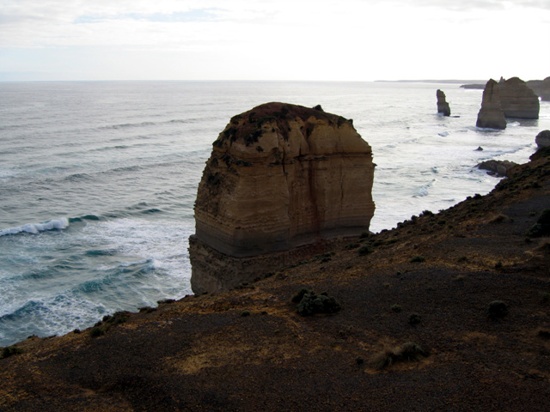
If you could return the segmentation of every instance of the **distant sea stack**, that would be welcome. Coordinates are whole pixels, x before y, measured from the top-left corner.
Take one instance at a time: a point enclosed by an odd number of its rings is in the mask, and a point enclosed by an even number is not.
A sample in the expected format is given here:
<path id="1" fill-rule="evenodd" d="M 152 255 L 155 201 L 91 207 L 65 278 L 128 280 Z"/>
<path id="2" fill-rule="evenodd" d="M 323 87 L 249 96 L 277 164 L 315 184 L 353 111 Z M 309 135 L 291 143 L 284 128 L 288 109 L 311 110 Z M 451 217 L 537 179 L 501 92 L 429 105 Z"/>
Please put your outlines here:
<path id="1" fill-rule="evenodd" d="M 200 182 L 195 206 L 196 234 L 191 236 L 189 249 L 192 268 L 191 286 L 195 294 L 229 289 L 263 276 L 285 265 L 299 262 L 319 249 L 315 246 L 339 237 L 355 236 L 367 231 L 375 209 L 371 194 L 374 170 L 371 147 L 362 139 L 353 126 L 352 121 L 323 111 L 320 106 L 313 108 L 275 102 L 261 105 L 234 117 L 215 141 Z"/>
<path id="2" fill-rule="evenodd" d="M 543 80 L 532 80 L 527 82 L 527 86 L 530 88 L 540 97 L 542 101 L 550 101 L 550 77 L 547 77 Z"/>
<path id="3" fill-rule="evenodd" d="M 481 128 L 506 129 L 506 118 L 502 109 L 498 84 L 495 80 L 491 79 L 486 83 L 483 93 L 481 107 L 477 119 L 476 126 Z"/>
<path id="4" fill-rule="evenodd" d="M 507 80 L 501 78 L 498 85 L 500 94 L 501 107 L 504 112 L 505 117 L 509 118 L 532 119 L 538 119 L 539 115 L 540 106 L 538 97 L 532 89 L 527 86 L 526 82 L 517 77 L 513 77 Z"/>
<path id="5" fill-rule="evenodd" d="M 438 89 L 436 93 L 437 101 L 437 107 L 438 113 L 442 114 L 445 116 L 450 116 L 451 112 L 450 107 L 446 99 L 445 93 L 442 90 Z"/>

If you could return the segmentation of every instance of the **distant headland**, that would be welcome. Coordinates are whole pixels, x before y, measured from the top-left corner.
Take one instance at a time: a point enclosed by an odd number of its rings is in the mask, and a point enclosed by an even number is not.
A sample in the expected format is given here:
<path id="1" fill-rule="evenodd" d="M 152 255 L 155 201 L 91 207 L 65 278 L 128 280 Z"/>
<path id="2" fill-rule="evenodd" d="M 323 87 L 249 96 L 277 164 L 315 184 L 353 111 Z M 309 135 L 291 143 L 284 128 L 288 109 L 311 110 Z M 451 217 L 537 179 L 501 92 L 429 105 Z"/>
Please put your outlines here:
<path id="1" fill-rule="evenodd" d="M 393 82 L 398 83 L 429 83 L 452 84 L 473 84 L 477 85 L 479 84 L 483 86 L 486 82 L 486 80 L 474 80 L 470 79 L 466 80 L 454 79 L 444 79 L 440 80 L 436 79 L 419 79 L 415 80 L 375 80 L 375 82 L 385 82 L 389 83 Z"/>

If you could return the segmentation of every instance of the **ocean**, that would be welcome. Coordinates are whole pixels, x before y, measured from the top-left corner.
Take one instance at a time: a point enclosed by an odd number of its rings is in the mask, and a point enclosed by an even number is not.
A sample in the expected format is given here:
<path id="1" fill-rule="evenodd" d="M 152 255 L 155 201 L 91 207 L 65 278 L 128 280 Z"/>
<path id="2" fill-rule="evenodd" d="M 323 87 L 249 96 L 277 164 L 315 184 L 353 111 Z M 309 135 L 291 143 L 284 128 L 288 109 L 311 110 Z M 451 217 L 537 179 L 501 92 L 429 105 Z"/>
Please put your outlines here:
<path id="1" fill-rule="evenodd" d="M 136 311 L 143 306 L 156 306 L 157 301 L 191 294 L 188 238 L 194 231 L 193 208 L 197 187 L 212 144 L 231 117 L 268 101 L 282 101 L 311 107 L 320 104 L 325 111 L 353 119 L 357 130 L 372 147 L 376 166 L 373 195 L 377 208 L 370 228 L 374 232 L 395 227 L 397 223 L 425 210 L 435 212 L 449 207 L 476 193 L 486 194 L 499 180 L 474 167 L 482 160 L 495 159 L 525 162 L 536 149 L 534 138 L 539 131 L 550 128 L 550 102 L 541 102 L 540 120 L 510 121 L 505 131 L 481 130 L 474 127 L 483 91 L 461 89 L 458 84 L 364 82 L 17 82 L 0 84 L 0 346 L 10 345 L 31 335 L 49 336 L 89 327 L 108 314 L 122 310 Z M 445 91 L 453 117 L 436 115 L 436 89 Z"/>

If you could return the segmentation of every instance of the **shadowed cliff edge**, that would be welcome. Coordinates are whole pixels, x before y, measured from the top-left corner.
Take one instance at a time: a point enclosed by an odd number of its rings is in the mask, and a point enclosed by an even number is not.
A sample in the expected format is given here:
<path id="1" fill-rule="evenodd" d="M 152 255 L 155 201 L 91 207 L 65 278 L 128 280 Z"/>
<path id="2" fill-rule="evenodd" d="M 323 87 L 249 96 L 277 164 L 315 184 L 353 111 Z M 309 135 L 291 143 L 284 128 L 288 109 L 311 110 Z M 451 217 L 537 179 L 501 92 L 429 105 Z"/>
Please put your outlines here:
<path id="1" fill-rule="evenodd" d="M 87 330 L 44 339 L 33 337 L 0 352 L 0 411 L 249 411 L 312 410 L 373 410 L 382 411 L 437 410 L 546 411 L 550 400 L 550 151 L 542 147 L 528 164 L 515 166 L 488 196 L 475 195 L 449 209 L 438 213 L 426 211 L 400 224 L 397 229 L 333 243 L 332 250 L 276 272 L 270 277 L 224 293 L 190 296 L 133 314 L 117 313 Z"/>

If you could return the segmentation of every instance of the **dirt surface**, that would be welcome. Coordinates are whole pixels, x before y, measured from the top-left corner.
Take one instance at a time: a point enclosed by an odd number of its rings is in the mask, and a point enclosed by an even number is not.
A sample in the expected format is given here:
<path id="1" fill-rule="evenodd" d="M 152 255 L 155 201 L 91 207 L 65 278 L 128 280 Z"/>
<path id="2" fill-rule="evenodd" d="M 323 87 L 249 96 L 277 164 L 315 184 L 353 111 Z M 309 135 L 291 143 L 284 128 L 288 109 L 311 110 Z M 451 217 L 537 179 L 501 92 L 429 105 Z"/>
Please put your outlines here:
<path id="1" fill-rule="evenodd" d="M 528 165 L 519 166 L 487 196 L 475 196 L 446 211 L 435 214 L 426 212 L 399 225 L 398 229 L 356 239 L 343 240 L 332 252 L 279 272 L 269 278 L 223 294 L 194 296 L 129 315 L 120 314 L 91 329 L 60 337 L 30 338 L 0 353 L 0 411 L 300 411 L 544 411 L 550 404 L 550 239 L 545 231 L 537 237 L 526 236 L 545 210 L 550 208 L 550 155 L 538 153 Z M 334 298 L 342 309 L 334 313 L 300 316 L 292 299 L 303 288 Z"/>

